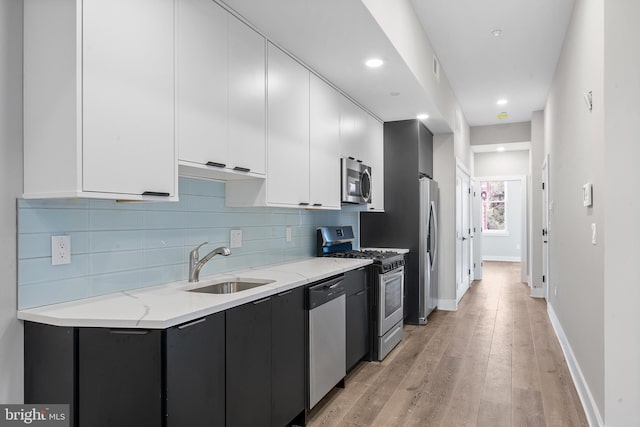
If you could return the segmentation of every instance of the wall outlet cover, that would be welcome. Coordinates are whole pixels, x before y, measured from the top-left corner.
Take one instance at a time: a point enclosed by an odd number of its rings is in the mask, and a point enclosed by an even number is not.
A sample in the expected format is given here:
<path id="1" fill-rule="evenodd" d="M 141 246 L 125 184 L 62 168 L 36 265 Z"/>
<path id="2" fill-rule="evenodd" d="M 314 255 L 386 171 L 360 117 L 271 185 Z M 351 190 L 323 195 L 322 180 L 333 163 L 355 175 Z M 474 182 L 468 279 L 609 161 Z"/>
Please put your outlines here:
<path id="1" fill-rule="evenodd" d="M 238 248 L 242 247 L 242 230 L 234 229 L 233 228 L 230 232 L 230 248 Z"/>
<path id="2" fill-rule="evenodd" d="M 52 249 L 51 252 L 52 258 L 51 265 L 62 265 L 71 263 L 71 240 L 69 235 L 58 235 L 51 237 L 51 245 Z"/>

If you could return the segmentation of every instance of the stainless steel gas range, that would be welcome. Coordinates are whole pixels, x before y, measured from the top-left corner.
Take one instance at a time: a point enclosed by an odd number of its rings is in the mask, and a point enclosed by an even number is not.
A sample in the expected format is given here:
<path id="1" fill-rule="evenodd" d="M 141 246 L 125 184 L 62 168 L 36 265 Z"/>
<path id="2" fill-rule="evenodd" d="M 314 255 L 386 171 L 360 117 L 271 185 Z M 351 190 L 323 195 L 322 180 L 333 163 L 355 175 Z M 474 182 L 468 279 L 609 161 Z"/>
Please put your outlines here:
<path id="1" fill-rule="evenodd" d="M 370 316 L 371 324 L 370 331 L 372 347 L 371 353 L 373 360 L 383 360 L 396 345 L 402 340 L 403 327 L 404 263 L 404 255 L 392 251 L 352 250 L 352 244 L 354 236 L 351 226 L 333 227 L 321 227 L 317 229 L 317 256 L 365 259 L 373 259 L 373 264 L 369 267 L 370 287 Z"/>

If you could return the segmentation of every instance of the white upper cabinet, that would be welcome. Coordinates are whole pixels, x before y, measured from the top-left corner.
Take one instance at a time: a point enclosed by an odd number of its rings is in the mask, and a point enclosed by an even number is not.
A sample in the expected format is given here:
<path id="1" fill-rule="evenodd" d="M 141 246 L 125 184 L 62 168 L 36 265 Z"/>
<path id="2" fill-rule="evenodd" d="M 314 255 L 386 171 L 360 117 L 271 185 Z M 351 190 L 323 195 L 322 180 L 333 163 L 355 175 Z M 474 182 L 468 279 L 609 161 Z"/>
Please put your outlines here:
<path id="1" fill-rule="evenodd" d="M 178 0 L 177 68 L 178 72 L 177 104 L 178 118 L 178 139 L 181 174 L 226 179 L 241 179 L 264 175 L 266 158 L 266 80 L 265 39 L 211 0 Z"/>
<path id="2" fill-rule="evenodd" d="M 367 138 L 367 119 L 369 115 L 347 98 L 341 95 L 340 108 L 340 149 L 342 157 L 349 158 L 370 165 L 370 143 Z"/>
<path id="3" fill-rule="evenodd" d="M 174 0 L 62 0 L 54 2 L 26 0 L 24 4 L 24 179 L 25 197 L 87 197 L 138 200 L 175 200 L 177 195 L 177 173 L 174 129 Z"/>
<path id="4" fill-rule="evenodd" d="M 340 209 L 340 98 L 340 94 L 315 75 L 311 73 L 310 78 L 310 154 L 309 158 L 310 178 L 310 204 L 315 207 Z"/>
<path id="5" fill-rule="evenodd" d="M 178 9 L 177 62 L 178 66 L 177 93 L 177 131 L 180 160 L 201 164 L 213 163 L 225 165 L 229 162 L 227 126 L 228 75 L 227 58 L 228 54 L 227 29 L 228 12 L 211 0 L 178 0 Z"/>
<path id="6" fill-rule="evenodd" d="M 229 92 L 228 129 L 229 153 L 229 163 L 232 168 L 244 168 L 258 174 L 265 174 L 266 162 L 266 66 L 265 39 L 246 25 L 234 17 L 229 15 L 229 58 L 229 81 L 228 88 Z"/>
<path id="7" fill-rule="evenodd" d="M 384 136 L 383 124 L 369 115 L 366 115 L 366 128 L 367 140 L 370 144 L 369 151 L 370 151 L 369 166 L 371 166 L 372 178 L 372 198 L 371 202 L 367 207 L 369 211 L 375 211 L 380 212 L 384 211 Z"/>
<path id="8" fill-rule="evenodd" d="M 267 201 L 272 204 L 308 206 L 310 202 L 309 191 L 309 71 L 278 48 L 268 43 L 268 74 L 267 129 L 268 152 L 267 157 Z"/>

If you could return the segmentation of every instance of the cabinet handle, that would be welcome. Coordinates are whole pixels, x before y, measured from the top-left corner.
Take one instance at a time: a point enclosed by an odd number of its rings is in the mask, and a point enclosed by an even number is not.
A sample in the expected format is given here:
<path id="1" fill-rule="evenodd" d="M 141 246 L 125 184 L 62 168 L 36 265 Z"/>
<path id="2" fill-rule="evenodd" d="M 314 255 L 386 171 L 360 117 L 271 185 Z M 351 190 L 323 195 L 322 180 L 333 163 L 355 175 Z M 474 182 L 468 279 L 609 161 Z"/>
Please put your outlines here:
<path id="1" fill-rule="evenodd" d="M 364 294 L 365 292 L 365 290 L 363 290 L 355 294 L 355 296 L 359 296 Z"/>
<path id="2" fill-rule="evenodd" d="M 165 197 L 169 197 L 170 195 L 170 193 L 166 192 L 159 192 L 149 191 L 145 191 L 141 194 L 144 196 L 152 196 Z"/>
<path id="3" fill-rule="evenodd" d="M 226 164 L 215 162 L 209 161 L 205 164 L 208 166 L 214 167 L 223 168 L 227 165 Z"/>
<path id="4" fill-rule="evenodd" d="M 355 160 L 359 163 L 362 163 L 362 160 L 359 159 Z"/>
<path id="5" fill-rule="evenodd" d="M 313 206 L 316 207 L 321 207 L 322 205 L 322 203 L 314 203 Z"/>
<path id="6" fill-rule="evenodd" d="M 279 297 L 281 297 L 292 293 L 293 291 L 294 290 L 291 290 L 284 292 L 277 295 Z"/>
<path id="7" fill-rule="evenodd" d="M 182 330 L 201 323 L 205 322 L 207 320 L 206 316 L 205 318 L 202 318 L 189 323 L 178 326 L 178 329 Z"/>
<path id="8" fill-rule="evenodd" d="M 264 299 L 253 302 L 254 305 L 257 305 L 270 300 L 270 297 L 266 297 L 268 298 L 264 298 Z"/>
<path id="9" fill-rule="evenodd" d="M 238 166 L 237 166 L 233 168 L 235 169 L 233 170 L 243 172 L 248 172 L 246 173 L 250 172 L 250 168 L 246 168 Z"/>
<path id="10" fill-rule="evenodd" d="M 299 206 L 307 206 L 310 204 L 306 202 L 301 202 L 300 201 Z"/>
<path id="11" fill-rule="evenodd" d="M 368 208 L 371 210 L 375 210 L 375 208 L 373 207 Z"/>
<path id="12" fill-rule="evenodd" d="M 349 156 L 348 158 L 351 160 L 357 160 L 353 157 Z"/>
<path id="13" fill-rule="evenodd" d="M 149 333 L 149 331 L 147 330 L 131 329 L 110 329 L 109 332 L 110 334 L 127 335 L 145 335 Z"/>

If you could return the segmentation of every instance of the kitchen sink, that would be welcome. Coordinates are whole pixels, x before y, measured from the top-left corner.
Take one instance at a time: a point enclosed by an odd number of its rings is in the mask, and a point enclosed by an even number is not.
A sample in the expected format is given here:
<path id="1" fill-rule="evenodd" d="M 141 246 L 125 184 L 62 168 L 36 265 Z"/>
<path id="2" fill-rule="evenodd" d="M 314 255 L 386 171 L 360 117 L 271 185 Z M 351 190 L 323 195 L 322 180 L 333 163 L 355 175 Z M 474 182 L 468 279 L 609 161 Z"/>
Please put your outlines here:
<path id="1" fill-rule="evenodd" d="M 221 281 L 208 285 L 188 290 L 190 292 L 194 292 L 216 294 L 227 294 L 234 293 L 262 286 L 275 282 L 274 280 L 253 279 L 245 278 L 238 278 L 234 279 Z"/>

